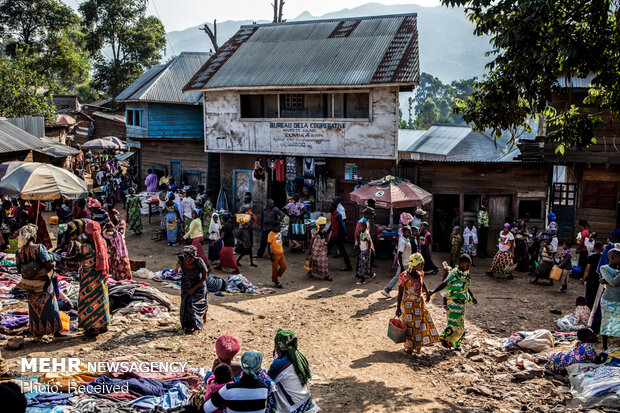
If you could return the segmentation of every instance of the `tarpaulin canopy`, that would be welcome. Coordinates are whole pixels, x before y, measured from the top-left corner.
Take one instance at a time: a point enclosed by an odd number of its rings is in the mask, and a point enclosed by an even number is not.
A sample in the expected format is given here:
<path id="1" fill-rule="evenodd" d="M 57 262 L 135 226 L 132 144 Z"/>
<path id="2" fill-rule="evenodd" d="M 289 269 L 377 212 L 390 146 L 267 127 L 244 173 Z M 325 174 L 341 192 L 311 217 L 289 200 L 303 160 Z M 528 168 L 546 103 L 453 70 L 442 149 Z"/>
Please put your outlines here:
<path id="1" fill-rule="evenodd" d="M 125 152 L 127 153 L 120 154 L 115 156 L 116 159 L 121 162 L 126 160 L 133 156 L 136 153 L 134 152 Z"/>
<path id="2" fill-rule="evenodd" d="M 23 163 L 5 176 L 0 183 L 0 193 L 11 196 L 20 196 L 25 199 L 34 200 L 51 200 L 63 197 L 73 199 L 87 197 L 87 187 L 86 182 L 67 170 L 47 164 L 39 163 Z"/>

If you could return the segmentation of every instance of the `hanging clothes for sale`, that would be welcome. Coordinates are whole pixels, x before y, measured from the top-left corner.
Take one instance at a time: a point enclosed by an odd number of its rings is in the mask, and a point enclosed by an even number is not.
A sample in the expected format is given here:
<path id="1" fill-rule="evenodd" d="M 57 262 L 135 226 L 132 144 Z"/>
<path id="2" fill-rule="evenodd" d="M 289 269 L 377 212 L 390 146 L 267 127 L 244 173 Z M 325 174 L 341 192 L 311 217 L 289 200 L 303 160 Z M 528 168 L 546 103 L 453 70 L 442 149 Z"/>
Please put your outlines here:
<path id="1" fill-rule="evenodd" d="M 302 165 L 304 181 L 304 185 L 310 187 L 314 187 L 315 183 L 314 184 L 315 174 L 315 158 L 303 158 Z"/>
<path id="2" fill-rule="evenodd" d="M 294 157 L 287 157 L 286 160 L 286 180 L 289 181 L 293 181 L 296 179 L 297 175 L 297 167 L 296 158 Z"/>
<path id="3" fill-rule="evenodd" d="M 275 180 L 275 159 L 273 158 L 271 158 L 266 161 L 266 163 L 269 175 L 272 182 Z"/>
<path id="4" fill-rule="evenodd" d="M 315 179 L 317 186 L 327 187 L 327 169 L 325 160 L 316 160 L 315 163 Z"/>
<path id="5" fill-rule="evenodd" d="M 274 161 L 274 168 L 275 181 L 280 182 L 285 182 L 286 178 L 286 176 L 285 161 L 282 159 L 278 159 Z"/>
<path id="6" fill-rule="evenodd" d="M 253 173 L 254 179 L 264 181 L 265 177 L 265 170 L 263 162 L 263 161 L 260 157 L 256 159 Z"/>

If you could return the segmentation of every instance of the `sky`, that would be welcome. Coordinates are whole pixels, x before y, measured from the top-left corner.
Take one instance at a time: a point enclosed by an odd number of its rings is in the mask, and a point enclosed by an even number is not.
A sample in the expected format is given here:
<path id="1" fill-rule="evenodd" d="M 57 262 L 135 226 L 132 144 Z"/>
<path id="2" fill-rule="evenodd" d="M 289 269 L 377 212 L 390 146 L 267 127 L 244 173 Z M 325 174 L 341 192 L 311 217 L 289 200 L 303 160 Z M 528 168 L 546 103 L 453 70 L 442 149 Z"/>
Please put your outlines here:
<path id="1" fill-rule="evenodd" d="M 234 20 L 272 20 L 273 14 L 272 0 L 149 0 L 148 14 L 159 16 L 168 32 L 186 29 L 215 19 L 219 21 Z M 293 18 L 308 10 L 314 17 L 348 8 L 353 8 L 370 2 L 374 2 L 387 5 L 402 4 L 415 4 L 429 7 L 440 6 L 440 0 L 416 0 L 412 1 L 402 0 L 391 1 L 385 0 L 285 0 L 284 9 L 284 18 Z M 77 10 L 80 0 L 61 0 Z"/>

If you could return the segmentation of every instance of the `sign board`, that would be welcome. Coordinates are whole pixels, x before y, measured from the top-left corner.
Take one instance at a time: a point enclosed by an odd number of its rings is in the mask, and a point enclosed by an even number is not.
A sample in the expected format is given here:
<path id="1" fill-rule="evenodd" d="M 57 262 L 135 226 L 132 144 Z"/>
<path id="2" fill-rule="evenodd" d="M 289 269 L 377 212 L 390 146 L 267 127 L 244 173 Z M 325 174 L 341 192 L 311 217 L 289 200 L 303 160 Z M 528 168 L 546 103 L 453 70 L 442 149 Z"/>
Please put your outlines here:
<path id="1" fill-rule="evenodd" d="M 285 150 L 299 150 L 310 149 L 320 147 L 328 153 L 337 151 L 343 144 L 346 126 L 345 122 L 336 122 L 332 123 L 324 122 L 305 122 L 269 122 L 269 128 L 272 144 Z"/>

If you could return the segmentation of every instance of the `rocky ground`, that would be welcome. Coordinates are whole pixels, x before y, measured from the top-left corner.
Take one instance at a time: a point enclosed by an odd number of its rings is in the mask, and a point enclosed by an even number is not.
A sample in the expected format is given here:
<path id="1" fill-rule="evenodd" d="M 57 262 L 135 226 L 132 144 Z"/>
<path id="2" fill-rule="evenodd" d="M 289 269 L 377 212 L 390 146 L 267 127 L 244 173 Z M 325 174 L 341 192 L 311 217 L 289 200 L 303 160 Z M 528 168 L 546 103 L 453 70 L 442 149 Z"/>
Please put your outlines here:
<path id="1" fill-rule="evenodd" d="M 395 313 L 397 299 L 385 300 L 379 292 L 392 276 L 391 261 L 378 261 L 377 278 L 363 286 L 357 286 L 352 273 L 339 271 L 342 259 L 330 259 L 331 282 L 306 277 L 303 267 L 304 256 L 290 254 L 286 255 L 289 267 L 283 279 L 284 289 L 265 296 L 210 296 L 207 326 L 199 335 L 183 336 L 178 319 L 178 312 L 172 312 L 170 320 L 139 320 L 115 316 L 111 330 L 93 342 L 77 337 L 45 344 L 28 338 L 23 348 L 17 351 L 2 350 L 2 354 L 12 369 L 19 370 L 19 359 L 25 356 L 81 357 L 84 361 L 100 361 L 123 355 L 133 355 L 146 361 L 188 361 L 192 367 L 210 366 L 215 356 L 214 340 L 226 331 L 240 338 L 243 350 L 260 350 L 265 358 L 265 369 L 270 363 L 275 332 L 280 328 L 292 329 L 299 337 L 301 348 L 309 360 L 313 374 L 311 385 L 313 395 L 324 412 L 377 412 L 556 411 L 569 399 L 568 388 L 560 377 L 545 376 L 528 380 L 516 379 L 514 374 L 520 371 L 515 362 L 518 353 L 508 353 L 498 346 L 500 340 L 519 330 L 553 329 L 556 316 L 549 309 L 558 309 L 565 315 L 573 311 L 575 298 L 584 292 L 582 285 L 571 279 L 568 294 L 557 294 L 555 288 L 530 285 L 526 274 L 519 274 L 515 280 L 500 280 L 484 276 L 490 260 L 478 260 L 472 270 L 472 289 L 480 304 L 467 307 L 467 336 L 460 351 L 446 351 L 438 344 L 424 350 L 419 357 L 402 353 L 402 345 L 393 343 L 386 335 L 388 321 Z M 146 260 L 147 268 L 154 271 L 173 267 L 181 247 L 168 247 L 164 241 L 151 242 L 151 233 L 157 226 L 147 226 L 142 236 L 128 236 L 129 258 Z M 252 268 L 245 257 L 242 272 L 251 282 L 270 285 L 271 264 L 267 259 L 257 260 L 258 268 Z M 442 330 L 446 323 L 440 297 L 436 296 L 428 306 L 437 328 Z M 179 291 L 154 282 L 154 286 L 165 292 L 178 306 L 180 302 Z M 428 286 L 433 289 L 440 281 L 439 274 L 425 277 Z M 445 257 L 439 254 L 434 260 L 438 266 Z M 225 277 L 226 273 L 215 271 L 216 275 Z"/>

